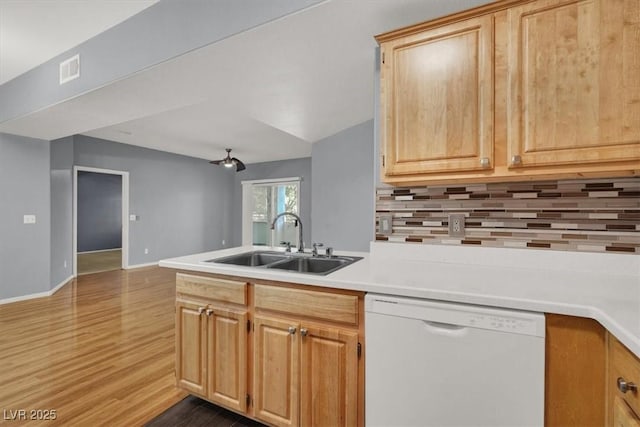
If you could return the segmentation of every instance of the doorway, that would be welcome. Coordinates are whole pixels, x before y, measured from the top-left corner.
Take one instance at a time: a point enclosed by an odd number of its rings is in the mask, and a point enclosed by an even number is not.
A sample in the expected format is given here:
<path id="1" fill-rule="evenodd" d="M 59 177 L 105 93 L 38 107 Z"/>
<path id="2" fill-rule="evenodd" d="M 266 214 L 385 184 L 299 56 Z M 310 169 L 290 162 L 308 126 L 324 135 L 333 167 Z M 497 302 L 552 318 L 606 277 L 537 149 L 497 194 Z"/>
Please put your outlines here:
<path id="1" fill-rule="evenodd" d="M 82 167 L 74 167 L 73 227 L 74 235 L 73 242 L 74 260 L 74 276 L 126 268 L 128 264 L 128 172 Z"/>

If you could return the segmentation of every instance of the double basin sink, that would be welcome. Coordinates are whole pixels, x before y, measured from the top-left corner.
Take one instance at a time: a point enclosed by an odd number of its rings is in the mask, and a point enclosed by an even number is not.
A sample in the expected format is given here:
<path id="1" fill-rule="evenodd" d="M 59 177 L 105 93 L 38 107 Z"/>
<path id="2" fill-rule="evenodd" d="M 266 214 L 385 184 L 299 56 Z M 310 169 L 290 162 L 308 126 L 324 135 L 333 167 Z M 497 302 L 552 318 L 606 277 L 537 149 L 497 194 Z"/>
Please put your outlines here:
<path id="1" fill-rule="evenodd" d="M 286 253 L 271 251 L 252 251 L 235 255 L 208 260 L 206 262 L 236 265 L 241 266 L 269 268 L 309 274 L 326 275 L 362 259 L 361 257 L 331 256 L 332 257 L 320 256 L 312 256 L 309 254 Z"/>

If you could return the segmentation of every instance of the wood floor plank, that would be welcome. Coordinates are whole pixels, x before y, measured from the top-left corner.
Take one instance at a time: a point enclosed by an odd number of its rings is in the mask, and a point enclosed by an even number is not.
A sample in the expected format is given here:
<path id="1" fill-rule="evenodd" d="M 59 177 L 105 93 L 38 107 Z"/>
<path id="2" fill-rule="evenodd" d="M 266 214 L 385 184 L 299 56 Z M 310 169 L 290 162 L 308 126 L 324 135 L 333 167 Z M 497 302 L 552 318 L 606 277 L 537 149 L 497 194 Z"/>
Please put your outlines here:
<path id="1" fill-rule="evenodd" d="M 84 426 L 89 425 L 130 426 L 143 425 L 185 397 L 185 393 L 176 388 L 174 375 L 175 347 L 174 325 L 175 271 L 150 266 L 143 269 L 124 271 L 120 270 L 81 276 L 68 284 L 51 297 L 0 305 L 0 425 Z M 5 420 L 3 414 L 19 410 L 39 410 L 56 410 L 56 420 Z"/>
<path id="2" fill-rule="evenodd" d="M 82 275 L 87 274 L 107 271 L 120 269 L 122 265 L 122 249 L 115 249 L 109 250 L 94 252 L 77 253 L 77 267 L 78 275 Z"/>

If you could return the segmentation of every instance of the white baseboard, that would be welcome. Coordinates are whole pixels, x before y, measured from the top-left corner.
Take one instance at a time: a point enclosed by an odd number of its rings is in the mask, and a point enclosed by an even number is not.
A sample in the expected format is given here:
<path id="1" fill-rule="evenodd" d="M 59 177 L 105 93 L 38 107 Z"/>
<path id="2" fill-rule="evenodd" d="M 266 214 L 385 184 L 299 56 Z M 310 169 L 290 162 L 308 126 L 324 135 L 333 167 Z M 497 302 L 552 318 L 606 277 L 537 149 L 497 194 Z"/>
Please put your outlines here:
<path id="1" fill-rule="evenodd" d="M 48 291 L 31 294 L 15 297 L 3 299 L 0 300 L 0 305 L 33 299 L 51 296 L 57 292 L 61 288 L 72 280 L 75 277 L 72 275 L 62 281 L 52 289 Z"/>
<path id="2" fill-rule="evenodd" d="M 54 294 L 61 288 L 74 278 L 74 277 L 75 276 L 71 275 L 65 279 L 49 291 L 49 296 L 50 296 Z"/>
<path id="3" fill-rule="evenodd" d="M 126 269 L 127 270 L 140 268 L 152 266 L 156 266 L 158 265 L 158 261 L 155 262 L 147 263 L 133 265 L 129 265 Z"/>

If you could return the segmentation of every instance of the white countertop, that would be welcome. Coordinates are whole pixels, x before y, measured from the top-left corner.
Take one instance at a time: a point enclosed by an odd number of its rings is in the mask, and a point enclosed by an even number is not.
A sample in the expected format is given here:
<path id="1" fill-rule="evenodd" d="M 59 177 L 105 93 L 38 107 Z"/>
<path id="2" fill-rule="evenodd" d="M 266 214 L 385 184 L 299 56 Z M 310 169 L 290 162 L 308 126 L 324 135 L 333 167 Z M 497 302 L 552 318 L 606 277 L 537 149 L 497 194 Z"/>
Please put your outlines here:
<path id="1" fill-rule="evenodd" d="M 363 259 L 326 276 L 322 276 L 256 267 L 247 267 L 205 262 L 210 259 L 255 250 L 283 250 L 279 248 L 245 246 L 164 260 L 158 264 L 163 267 L 210 273 L 225 274 L 257 279 L 262 279 L 404 296 L 585 317 L 597 320 L 640 358 L 640 255 L 582 253 L 534 250 L 383 243 L 373 242 L 370 253 L 336 251 L 335 255 L 359 256 Z"/>

